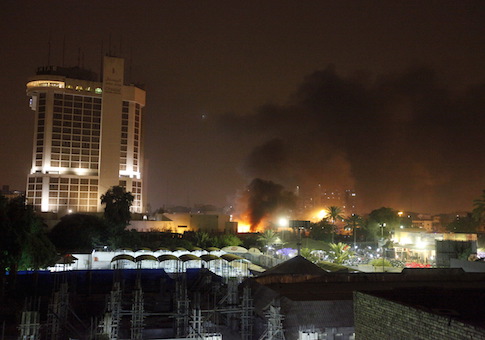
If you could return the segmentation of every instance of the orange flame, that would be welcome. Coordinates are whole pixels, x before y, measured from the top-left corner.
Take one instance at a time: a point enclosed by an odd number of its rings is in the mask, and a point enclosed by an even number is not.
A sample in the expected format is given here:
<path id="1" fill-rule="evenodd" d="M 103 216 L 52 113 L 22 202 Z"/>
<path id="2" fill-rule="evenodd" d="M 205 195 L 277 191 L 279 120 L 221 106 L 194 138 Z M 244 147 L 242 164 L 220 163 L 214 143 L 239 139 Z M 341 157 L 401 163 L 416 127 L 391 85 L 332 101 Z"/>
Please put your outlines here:
<path id="1" fill-rule="evenodd" d="M 249 219 L 247 216 L 241 216 L 239 217 L 234 218 L 234 221 L 238 223 L 237 232 L 240 233 L 247 233 L 254 232 L 252 233 L 261 232 L 265 230 L 265 228 L 266 223 L 263 219 L 259 224 L 255 226 L 250 224 Z"/>

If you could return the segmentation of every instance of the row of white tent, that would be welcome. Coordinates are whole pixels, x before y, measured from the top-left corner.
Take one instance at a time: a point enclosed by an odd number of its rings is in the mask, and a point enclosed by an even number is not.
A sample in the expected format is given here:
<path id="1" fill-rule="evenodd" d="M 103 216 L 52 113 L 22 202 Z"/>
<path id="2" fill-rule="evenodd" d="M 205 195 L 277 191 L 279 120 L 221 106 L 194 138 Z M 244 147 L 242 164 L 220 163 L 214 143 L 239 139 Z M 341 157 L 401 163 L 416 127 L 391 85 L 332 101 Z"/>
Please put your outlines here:
<path id="1" fill-rule="evenodd" d="M 167 249 L 161 249 L 154 251 L 147 249 L 143 249 L 135 251 L 128 249 L 122 249 L 115 251 L 94 251 L 90 254 L 72 254 L 69 260 L 59 263 L 56 267 L 50 269 L 56 271 L 67 270 L 108 269 L 163 269 L 169 273 L 174 273 L 183 272 L 188 269 L 201 268 L 206 268 L 218 275 L 225 277 L 246 277 L 250 275 L 252 271 L 265 271 L 261 267 L 254 265 L 248 260 L 238 255 L 244 253 L 237 247 L 231 247 L 236 253 L 228 253 L 224 249 L 210 248 L 206 250 L 198 249 L 191 251 L 180 248 L 171 251 Z"/>

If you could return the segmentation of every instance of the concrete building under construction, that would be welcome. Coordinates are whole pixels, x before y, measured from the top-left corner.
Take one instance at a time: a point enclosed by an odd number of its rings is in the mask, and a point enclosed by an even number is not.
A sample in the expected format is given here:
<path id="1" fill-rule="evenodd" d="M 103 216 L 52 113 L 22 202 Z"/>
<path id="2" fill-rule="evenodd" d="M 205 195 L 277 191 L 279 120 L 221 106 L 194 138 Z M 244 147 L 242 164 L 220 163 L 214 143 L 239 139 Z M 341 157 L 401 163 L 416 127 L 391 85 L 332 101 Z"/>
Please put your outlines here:
<path id="1" fill-rule="evenodd" d="M 457 306 L 446 294 L 468 297 L 468 301 L 483 301 L 485 273 L 467 273 L 460 269 L 406 269 L 401 273 L 358 273 L 346 271 L 327 272 L 299 255 L 256 276 L 244 279 L 240 277 L 223 278 L 204 268 L 187 270 L 183 273 L 169 275 L 161 269 L 99 270 L 46 273 L 32 273 L 18 276 L 15 287 L 10 287 L 9 293 L 2 296 L 2 315 L 5 339 L 63 339 L 67 338 L 86 339 L 168 339 L 180 338 L 248 340 L 253 339 L 266 339 L 307 340 L 372 338 L 373 329 L 384 334 L 406 334 L 410 325 L 400 325 L 389 315 L 385 315 L 387 306 L 401 305 L 417 324 L 421 321 L 414 316 L 424 312 L 430 327 L 441 327 L 435 332 L 443 339 L 454 339 L 457 331 L 469 332 L 485 337 L 485 325 L 481 320 L 485 309 L 483 304 Z M 372 318 L 386 321 L 385 325 L 367 325 Z M 372 308 L 373 303 L 383 308 Z M 444 316 L 449 322 L 442 322 Z"/>

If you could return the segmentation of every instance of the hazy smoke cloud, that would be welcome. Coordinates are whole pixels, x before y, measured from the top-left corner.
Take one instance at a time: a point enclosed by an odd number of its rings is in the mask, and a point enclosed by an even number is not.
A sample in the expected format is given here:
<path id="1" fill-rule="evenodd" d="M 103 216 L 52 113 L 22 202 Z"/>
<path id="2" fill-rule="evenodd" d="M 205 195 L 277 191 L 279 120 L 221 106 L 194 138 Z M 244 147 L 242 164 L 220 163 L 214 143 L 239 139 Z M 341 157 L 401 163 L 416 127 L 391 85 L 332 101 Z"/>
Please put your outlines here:
<path id="1" fill-rule="evenodd" d="M 332 66 L 308 76 L 286 105 L 265 105 L 252 115 L 242 116 L 227 113 L 222 120 L 225 128 L 241 133 L 267 138 L 249 154 L 241 169 L 249 179 L 256 177 L 277 182 L 289 188 L 299 185 L 303 195 L 319 184 L 328 190 L 354 188 L 360 198 L 360 208 L 364 213 L 381 206 L 424 212 L 444 212 L 470 208 L 473 200 L 485 186 L 485 166 L 483 134 L 485 119 L 485 84 L 458 90 L 442 82 L 435 71 L 425 67 L 415 68 L 398 73 L 375 77 L 362 72 L 346 76 L 339 75 Z"/>
<path id="2" fill-rule="evenodd" d="M 267 181 L 257 178 L 256 177 L 249 185 L 246 192 L 243 196 L 244 202 L 247 206 L 247 212 L 249 219 L 251 230 L 254 231 L 263 218 L 271 216 L 280 213 L 287 213 L 295 207 L 296 198 L 293 193 L 284 190 L 283 186 L 276 184 L 271 181 Z"/>

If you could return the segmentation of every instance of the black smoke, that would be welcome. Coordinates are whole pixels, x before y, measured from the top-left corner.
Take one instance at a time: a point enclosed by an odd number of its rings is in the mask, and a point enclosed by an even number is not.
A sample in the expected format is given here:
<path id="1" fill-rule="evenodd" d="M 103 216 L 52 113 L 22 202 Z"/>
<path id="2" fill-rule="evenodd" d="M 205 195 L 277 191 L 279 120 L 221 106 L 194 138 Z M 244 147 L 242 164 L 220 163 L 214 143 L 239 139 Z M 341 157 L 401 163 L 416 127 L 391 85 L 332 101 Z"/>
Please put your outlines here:
<path id="1" fill-rule="evenodd" d="M 248 179 L 258 178 L 279 183 L 289 188 L 300 186 L 302 195 L 310 194 L 317 185 L 329 189 L 355 189 L 360 200 L 360 210 L 366 212 L 381 206 L 424 212 L 446 212 L 469 208 L 473 199 L 485 188 L 485 145 L 483 141 L 485 121 L 485 85 L 481 84 L 459 89 L 443 81 L 435 70 L 427 67 L 414 67 L 398 73 L 375 76 L 362 72 L 349 75 L 339 75 L 333 66 L 308 76 L 285 105 L 265 105 L 250 115 L 226 114 L 222 120 L 225 129 L 266 139 L 249 154 L 241 168 Z"/>
<path id="2" fill-rule="evenodd" d="M 296 198 L 293 193 L 285 190 L 284 187 L 271 181 L 267 181 L 262 179 L 256 178 L 249 184 L 243 198 L 247 211 L 251 228 L 251 231 L 255 231 L 259 224 L 264 218 L 272 216 L 279 213 L 287 214 L 295 208 Z"/>

